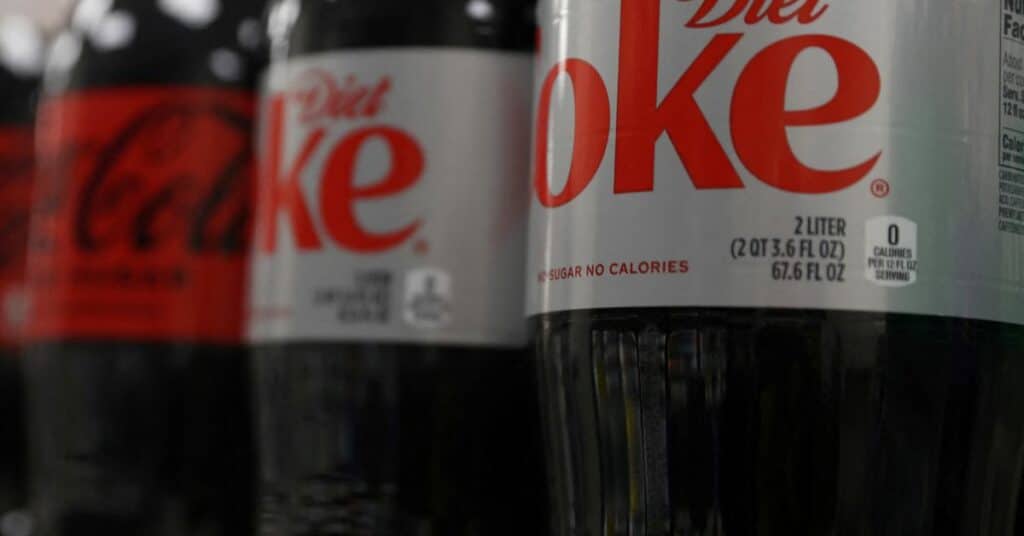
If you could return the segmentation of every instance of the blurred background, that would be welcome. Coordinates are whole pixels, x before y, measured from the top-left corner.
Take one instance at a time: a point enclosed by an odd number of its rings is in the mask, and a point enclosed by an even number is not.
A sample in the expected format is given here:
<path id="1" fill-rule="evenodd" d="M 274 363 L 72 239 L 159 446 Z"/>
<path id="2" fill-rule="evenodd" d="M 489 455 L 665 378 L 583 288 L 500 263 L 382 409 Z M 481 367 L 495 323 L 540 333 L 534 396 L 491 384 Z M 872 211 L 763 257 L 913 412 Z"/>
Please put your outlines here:
<path id="1" fill-rule="evenodd" d="M 35 20 L 47 30 L 52 30 L 59 26 L 65 17 L 72 0 L 0 0 L 0 14 L 19 14 L 27 16 Z"/>

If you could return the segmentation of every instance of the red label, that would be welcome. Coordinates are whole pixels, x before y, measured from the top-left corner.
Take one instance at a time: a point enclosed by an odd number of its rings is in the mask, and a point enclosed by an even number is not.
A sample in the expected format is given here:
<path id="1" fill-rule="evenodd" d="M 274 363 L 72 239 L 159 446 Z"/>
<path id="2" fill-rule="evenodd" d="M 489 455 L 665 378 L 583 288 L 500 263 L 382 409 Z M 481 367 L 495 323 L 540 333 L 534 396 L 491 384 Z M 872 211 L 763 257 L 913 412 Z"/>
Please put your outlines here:
<path id="1" fill-rule="evenodd" d="M 105 338 L 236 343 L 241 340 L 254 161 L 250 142 L 255 101 L 249 92 L 191 88 L 126 88 L 78 93 L 49 100 L 41 107 L 39 140 L 42 159 L 30 250 L 30 309 L 27 336 L 32 339 Z"/>
<path id="2" fill-rule="evenodd" d="M 34 169 L 34 142 L 31 128 L 24 126 L 0 126 L 0 347 L 9 347 L 16 344 L 20 338 L 20 331 L 24 324 L 24 295 L 25 253 L 27 243 Z"/>

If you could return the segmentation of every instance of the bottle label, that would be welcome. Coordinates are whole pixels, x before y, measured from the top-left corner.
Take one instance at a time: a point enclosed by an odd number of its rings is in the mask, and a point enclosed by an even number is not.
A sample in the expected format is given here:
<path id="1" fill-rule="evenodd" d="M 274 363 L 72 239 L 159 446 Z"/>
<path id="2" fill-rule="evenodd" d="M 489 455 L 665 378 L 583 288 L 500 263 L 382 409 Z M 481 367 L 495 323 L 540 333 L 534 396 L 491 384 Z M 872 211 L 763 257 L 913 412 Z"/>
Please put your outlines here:
<path id="1" fill-rule="evenodd" d="M 0 127 L 0 348 L 9 348 L 19 343 L 25 320 L 25 292 L 24 283 L 27 241 L 31 210 L 32 190 L 35 171 L 33 130 L 30 126 L 6 125 Z"/>
<path id="2" fill-rule="evenodd" d="M 234 344 L 242 340 L 247 244 L 254 173 L 252 138 L 253 94 L 239 91 L 201 88 L 138 88 L 85 91 L 48 99 L 41 106 L 39 127 L 40 167 L 30 243 L 28 337 L 33 340 L 81 338 L 200 342 Z"/>
<path id="3" fill-rule="evenodd" d="M 307 56 L 271 68 L 261 130 L 261 171 L 255 240 L 250 335 L 254 341 L 374 341 L 506 346 L 523 344 L 522 277 L 527 199 L 531 58 L 528 54 L 477 50 L 420 48 L 388 50 L 356 50 Z"/>
<path id="4" fill-rule="evenodd" d="M 704 0 L 684 2 L 665 0 L 541 0 L 542 46 L 536 82 L 535 139 L 527 298 L 529 314 L 598 308 L 643 307 L 753 307 L 830 309 L 936 315 L 1024 323 L 1024 15 L 1019 2 L 977 1 L 967 6 L 953 0 Z"/>

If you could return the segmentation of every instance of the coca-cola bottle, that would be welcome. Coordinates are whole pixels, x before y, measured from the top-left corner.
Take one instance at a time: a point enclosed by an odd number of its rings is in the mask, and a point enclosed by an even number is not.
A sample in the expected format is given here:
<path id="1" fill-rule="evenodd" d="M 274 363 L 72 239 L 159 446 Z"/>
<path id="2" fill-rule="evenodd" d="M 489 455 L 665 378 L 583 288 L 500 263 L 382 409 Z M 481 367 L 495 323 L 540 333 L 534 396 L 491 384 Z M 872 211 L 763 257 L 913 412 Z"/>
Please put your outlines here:
<path id="1" fill-rule="evenodd" d="M 251 334 L 256 359 L 262 484 L 261 533 L 270 535 L 373 534 L 538 534 L 543 526 L 542 461 L 534 375 L 526 347 L 522 298 L 533 36 L 533 8 L 527 0 L 377 0 L 280 0 L 270 7 L 271 66 L 262 105 L 259 194 L 254 249 Z"/>
<path id="2" fill-rule="evenodd" d="M 32 462 L 32 505 L 42 535 L 98 534 L 123 535 L 246 534 L 251 528 L 253 490 L 247 353 L 242 344 L 246 255 L 255 161 L 251 141 L 255 108 L 255 82 L 261 67 L 261 6 L 249 0 L 82 0 L 76 5 L 69 28 L 56 39 L 47 63 L 37 129 L 40 163 L 30 242 L 29 309 L 26 364 Z"/>
<path id="3" fill-rule="evenodd" d="M 895 535 L 1014 534 L 1024 523 L 1016 518 L 1024 455 L 1024 235 L 1024 5 L 1019 2 L 961 2 L 953 0 L 700 0 L 542 0 L 539 11 L 542 40 L 537 76 L 534 187 L 529 235 L 528 302 L 541 368 L 557 534 Z"/>
<path id="4" fill-rule="evenodd" d="M 29 19 L 13 16 L 0 17 L 0 534 L 7 536 L 24 536 L 30 528 L 30 521 L 23 510 L 26 499 L 26 454 L 24 436 L 23 378 L 20 357 L 21 330 L 24 318 L 24 302 L 25 251 L 27 244 L 34 168 L 33 127 L 35 101 L 44 50 L 43 38 L 39 30 Z"/>

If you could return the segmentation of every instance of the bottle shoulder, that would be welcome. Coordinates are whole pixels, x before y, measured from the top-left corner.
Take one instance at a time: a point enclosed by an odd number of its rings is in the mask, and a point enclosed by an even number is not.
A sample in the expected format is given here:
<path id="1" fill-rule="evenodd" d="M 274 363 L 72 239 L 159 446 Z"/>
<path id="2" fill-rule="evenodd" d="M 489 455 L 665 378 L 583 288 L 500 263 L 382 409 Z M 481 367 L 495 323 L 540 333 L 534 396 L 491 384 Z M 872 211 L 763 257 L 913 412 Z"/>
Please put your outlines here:
<path id="1" fill-rule="evenodd" d="M 268 31 L 275 60 L 300 55 L 342 49 L 396 47 L 458 47 L 529 51 L 535 44 L 534 0 L 419 0 L 414 2 L 396 0 L 271 0 L 268 10 Z"/>
<path id="2" fill-rule="evenodd" d="M 139 1 L 81 0 L 76 6 L 69 23 L 57 36 L 48 55 L 44 80 L 46 93 L 51 94 L 74 90 L 125 85 L 205 85 L 252 89 L 265 63 L 265 42 L 260 21 L 261 13 L 250 0 L 190 0 L 193 4 L 215 6 L 205 9 L 180 7 L 189 3 L 184 0 L 147 0 Z"/>

